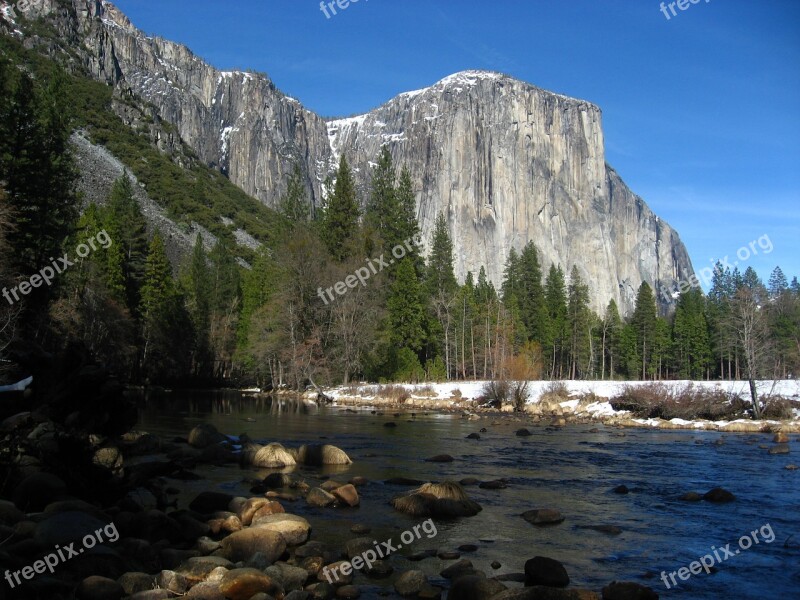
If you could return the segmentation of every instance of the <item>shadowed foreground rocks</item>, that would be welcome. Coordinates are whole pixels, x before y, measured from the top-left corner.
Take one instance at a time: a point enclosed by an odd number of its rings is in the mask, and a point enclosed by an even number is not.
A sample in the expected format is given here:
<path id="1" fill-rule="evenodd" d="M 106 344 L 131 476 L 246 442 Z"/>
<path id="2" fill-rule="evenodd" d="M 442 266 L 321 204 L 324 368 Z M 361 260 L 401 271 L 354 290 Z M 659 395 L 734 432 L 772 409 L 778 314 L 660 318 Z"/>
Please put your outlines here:
<path id="1" fill-rule="evenodd" d="M 459 554 L 481 550 L 478 544 L 461 544 L 457 550 L 422 546 L 404 558 L 395 554 L 368 559 L 378 543 L 369 523 L 346 524 L 341 547 L 331 547 L 314 538 L 312 519 L 291 512 L 292 507 L 312 507 L 343 521 L 370 516 L 360 508 L 369 497 L 370 481 L 339 470 L 334 478 L 322 474 L 321 465 L 349 466 L 353 462 L 343 450 L 330 445 L 290 447 L 277 442 L 256 444 L 244 436 L 233 438 L 204 423 L 193 428 L 184 439 L 164 440 L 140 431 L 111 435 L 110 419 L 94 420 L 105 433 L 87 432 L 33 412 L 26 416 L 13 415 L 2 424 L 7 446 L 4 465 L 11 482 L 0 505 L 0 534 L 9 539 L 0 547 L 0 563 L 17 572 L 51 552 L 56 544 L 82 549 L 87 535 L 103 536 L 53 569 L 0 592 L 0 599 L 95 600 L 153 600 L 180 597 L 208 600 L 324 600 L 369 597 L 377 585 L 404 598 L 469 600 L 512 599 L 600 599 L 598 592 L 570 588 L 566 567 L 552 558 L 535 557 L 523 563 L 525 572 L 492 578 Z M 429 519 L 454 519 L 476 515 L 482 509 L 457 482 L 425 483 L 407 477 L 386 483 L 417 487 L 391 501 L 398 511 Z M 290 472 L 260 473 L 247 497 L 210 489 L 200 492 L 183 507 L 174 500 L 183 480 L 202 480 L 203 465 L 241 465 L 254 472 L 267 462 L 281 468 L 304 464 L 303 476 Z M 603 592 L 603 600 L 647 599 L 658 596 L 644 588 L 612 583 Z M 555 511 L 540 509 L 527 513 L 532 523 L 558 525 L 564 517 Z M 431 579 L 433 557 L 448 562 L 437 579 Z M 398 531 L 408 523 L 398 514 Z M 74 462 L 64 469 L 66 458 Z"/>

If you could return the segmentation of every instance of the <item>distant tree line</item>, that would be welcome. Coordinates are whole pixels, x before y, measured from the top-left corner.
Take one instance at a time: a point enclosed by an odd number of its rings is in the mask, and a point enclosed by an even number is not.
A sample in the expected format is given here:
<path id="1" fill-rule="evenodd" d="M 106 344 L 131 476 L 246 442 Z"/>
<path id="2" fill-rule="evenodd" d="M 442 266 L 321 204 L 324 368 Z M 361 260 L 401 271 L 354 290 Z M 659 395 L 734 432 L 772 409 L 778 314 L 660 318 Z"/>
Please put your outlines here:
<path id="1" fill-rule="evenodd" d="M 295 388 L 360 380 L 427 381 L 469 379 L 606 378 L 743 378 L 796 376 L 800 360 L 800 287 L 776 269 L 765 286 L 751 268 L 743 274 L 718 267 L 708 296 L 695 289 L 680 296 L 674 315 L 659 316 L 651 286 L 641 284 L 633 313 L 625 320 L 612 300 L 602 316 L 590 310 L 591 291 L 575 266 L 543 265 L 534 243 L 509 253 L 499 291 L 488 280 L 484 267 L 460 284 L 454 274 L 453 244 L 445 214 L 437 215 L 429 249 L 407 244 L 420 236 L 410 172 L 397 169 L 384 146 L 373 172 L 367 199 L 360 199 L 345 156 L 326 185 L 323 206 L 313 208 L 299 166 L 293 169 L 268 242 L 244 265 L 232 234 L 220 231 L 213 246 L 199 236 L 183 264 L 171 265 L 162 236 L 149 232 L 127 173 L 117 181 L 103 206 L 87 205 L 80 211 L 68 141 L 72 127 L 63 78 L 56 72 L 43 83 L 0 60 L 0 286 L 12 286 L 103 230 L 114 242 L 80 259 L 50 286 L 40 286 L 17 305 L 0 300 L 0 362 L 7 358 L 15 341 L 32 341 L 52 350 L 79 344 L 130 382 L 215 383 L 237 381 Z M 383 255 L 388 266 L 328 302 L 319 295 Z"/>

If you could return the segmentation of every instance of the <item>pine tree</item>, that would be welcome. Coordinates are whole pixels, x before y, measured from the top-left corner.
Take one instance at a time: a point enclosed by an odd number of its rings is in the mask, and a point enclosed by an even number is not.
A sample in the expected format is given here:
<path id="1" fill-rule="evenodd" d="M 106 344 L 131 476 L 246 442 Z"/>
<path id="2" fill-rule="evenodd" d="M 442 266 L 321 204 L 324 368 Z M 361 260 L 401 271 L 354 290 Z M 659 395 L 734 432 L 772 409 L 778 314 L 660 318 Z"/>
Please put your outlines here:
<path id="1" fill-rule="evenodd" d="M 788 290 L 789 286 L 787 279 L 780 267 L 776 266 L 772 272 L 768 284 L 768 288 L 770 299 L 775 299 L 781 296 L 784 292 Z"/>
<path id="2" fill-rule="evenodd" d="M 519 297 L 522 293 L 521 259 L 516 249 L 512 247 L 509 252 L 504 268 L 504 275 L 501 287 L 501 297 L 504 302 L 508 302 L 512 296 Z"/>
<path id="3" fill-rule="evenodd" d="M 798 280 L 797 276 L 794 276 L 790 285 L 790 289 L 795 295 L 800 296 L 800 283 Z"/>
<path id="4" fill-rule="evenodd" d="M 458 286 L 454 272 L 453 244 L 450 235 L 446 218 L 442 212 L 436 218 L 431 252 L 428 261 L 426 284 L 426 290 L 429 297 L 434 298 L 441 295 L 450 296 L 455 292 Z"/>
<path id="5" fill-rule="evenodd" d="M 570 379 L 587 376 L 591 369 L 592 315 L 589 305 L 589 286 L 584 284 L 576 266 L 572 267 L 568 292 L 568 308 L 567 312 L 568 342 L 570 358 Z"/>
<path id="6" fill-rule="evenodd" d="M 566 347 L 568 331 L 567 326 L 567 298 L 564 274 L 560 266 L 551 265 L 545 284 L 545 299 L 548 315 L 548 327 L 545 339 L 542 344 L 545 354 L 550 363 L 550 378 L 562 378 L 564 374 L 564 358 Z"/>
<path id="7" fill-rule="evenodd" d="M 615 364 L 618 368 L 620 364 L 620 345 L 622 330 L 622 323 L 616 302 L 612 298 L 607 306 L 602 323 L 601 342 L 603 353 L 602 360 L 601 377 L 605 380 L 606 365 L 608 365 L 609 378 L 614 379 L 615 373 Z"/>
<path id="8" fill-rule="evenodd" d="M 303 174 L 299 163 L 295 163 L 291 174 L 288 183 L 286 195 L 282 197 L 279 206 L 279 211 L 289 222 L 291 226 L 300 223 L 305 223 L 309 221 L 311 215 L 310 204 L 306 187 L 304 183 Z"/>
<path id="9" fill-rule="evenodd" d="M 124 264 L 121 248 L 113 242 L 113 238 L 108 234 L 103 212 L 92 202 L 86 208 L 77 223 L 77 231 L 72 237 L 71 242 L 76 245 L 90 239 L 97 239 L 105 234 L 111 239 L 111 244 L 106 248 L 100 245 L 88 257 L 76 260 L 78 270 L 74 279 L 79 289 L 83 289 L 86 284 L 96 275 L 112 299 L 124 307 L 126 306 L 124 279 Z"/>
<path id="10" fill-rule="evenodd" d="M 404 243 L 410 240 L 412 249 L 406 255 L 413 259 L 418 276 L 422 277 L 424 273 L 424 261 L 421 256 L 422 250 L 420 244 L 420 231 L 416 208 L 416 199 L 409 170 L 405 166 L 401 172 L 396 194 L 400 212 L 400 227 L 398 237 Z"/>
<path id="11" fill-rule="evenodd" d="M 681 378 L 690 379 L 699 379 L 704 376 L 711 360 L 711 346 L 709 336 L 709 327 L 706 316 L 705 301 L 702 291 L 694 288 L 680 296 L 677 305 L 673 325 L 673 353 L 678 374 Z"/>
<path id="12" fill-rule="evenodd" d="M 330 254 L 339 262 L 351 255 L 358 227 L 359 212 L 354 180 L 346 158 L 342 155 L 337 173 L 335 186 L 325 208 L 322 223 L 322 238 L 327 247 Z"/>
<path id="13" fill-rule="evenodd" d="M 210 275 L 210 296 L 209 300 L 212 313 L 228 313 L 233 307 L 238 305 L 241 294 L 240 281 L 240 271 L 228 241 L 223 238 L 219 238 L 209 254 L 211 264 Z"/>
<path id="14" fill-rule="evenodd" d="M 478 281 L 475 290 L 476 296 L 479 302 L 486 303 L 492 300 L 496 299 L 497 295 L 494 286 L 488 279 L 486 272 L 485 267 L 481 266 L 478 277 Z"/>
<path id="15" fill-rule="evenodd" d="M 184 306 L 184 301 L 174 281 L 171 267 L 162 238 L 156 233 L 151 242 L 145 263 L 144 280 L 141 290 L 140 312 L 143 324 L 142 333 L 143 344 L 141 363 L 142 373 L 146 379 L 168 381 L 187 374 L 190 370 L 191 349 L 194 344 L 194 333 L 191 320 Z"/>
<path id="16" fill-rule="evenodd" d="M 134 196 L 133 185 L 126 171 L 114 184 L 108 202 L 106 220 L 108 232 L 114 243 L 123 254 L 124 274 L 127 305 L 135 314 L 140 302 L 140 292 L 145 273 L 145 265 L 148 254 L 147 227 L 146 221 Z"/>
<path id="17" fill-rule="evenodd" d="M 454 340 L 453 323 L 453 314 L 458 284 L 455 277 L 453 259 L 453 247 L 448 228 L 446 218 L 440 213 L 437 217 L 435 225 L 431 251 L 428 260 L 425 282 L 425 294 L 432 309 L 433 317 L 430 322 L 430 336 L 436 350 L 444 359 L 446 369 L 449 377 L 453 371 L 454 349 L 452 345 Z"/>
<path id="18" fill-rule="evenodd" d="M 197 234 L 191 258 L 183 278 L 184 294 L 189 315 L 193 322 L 196 340 L 195 357 L 194 362 L 196 375 L 204 374 L 208 360 L 210 324 L 211 315 L 210 306 L 212 287 L 209 266 L 201 235 Z"/>
<path id="19" fill-rule="evenodd" d="M 671 351 L 670 326 L 666 318 L 658 316 L 656 319 L 652 350 L 652 360 L 648 372 L 653 378 L 662 379 L 669 364 L 671 358 L 670 349 Z"/>
<path id="20" fill-rule="evenodd" d="M 282 274 L 280 269 L 268 249 L 262 249 L 252 266 L 251 270 L 245 273 L 242 282 L 242 308 L 239 323 L 239 341 L 240 347 L 246 345 L 249 335 L 251 317 L 257 310 L 266 305 L 279 288 Z"/>
<path id="21" fill-rule="evenodd" d="M 24 275 L 35 273 L 60 253 L 64 241 L 76 224 L 77 214 L 74 186 L 75 174 L 67 140 L 71 133 L 65 95 L 62 90 L 63 76 L 55 74 L 44 91 L 38 90 L 30 76 L 23 72 L 19 76 L 7 107 L 6 134 L 0 159 L 0 179 L 5 181 L 9 201 L 14 210 L 17 226 L 11 234 L 17 270 Z M 51 286 L 42 286 L 28 297 L 28 304 L 39 314 L 53 293 Z"/>
<path id="22" fill-rule="evenodd" d="M 648 368 L 651 363 L 656 342 L 656 336 L 657 308 L 652 289 L 647 282 L 642 282 L 638 291 L 635 307 L 631 320 L 636 336 L 636 355 L 640 368 L 641 379 L 647 379 Z"/>
<path id="23" fill-rule="evenodd" d="M 147 318 L 161 316 L 174 298 L 176 293 L 171 266 L 166 254 L 166 250 L 160 234 L 156 233 L 151 241 L 145 263 L 144 282 L 141 292 L 141 312 Z"/>
<path id="24" fill-rule="evenodd" d="M 712 349 L 712 355 L 719 378 L 731 378 L 735 376 L 733 372 L 737 354 L 737 343 L 729 325 L 730 323 L 731 303 L 735 290 L 734 279 L 729 269 L 723 269 L 722 264 L 717 262 L 714 268 L 712 281 L 707 300 L 707 318 L 709 326 L 709 338 Z"/>
<path id="25" fill-rule="evenodd" d="M 425 337 L 425 308 L 420 284 L 415 271 L 413 261 L 407 257 L 399 261 L 395 280 L 391 285 L 387 304 L 391 329 L 392 341 L 396 346 L 408 348 L 417 353 L 421 351 Z"/>
<path id="26" fill-rule="evenodd" d="M 529 242 L 524 248 L 519 258 L 520 282 L 521 291 L 519 296 L 521 316 L 528 335 L 533 340 L 542 343 L 547 336 L 548 322 L 548 314 L 542 278 L 542 273 L 537 250 L 533 243 Z"/>
<path id="27" fill-rule="evenodd" d="M 372 177 L 371 192 L 365 215 L 365 221 L 377 231 L 384 243 L 384 252 L 389 253 L 396 245 L 402 245 L 404 238 L 403 208 L 400 203 L 398 192 L 395 186 L 396 174 L 391 155 L 387 146 L 383 146 Z"/>

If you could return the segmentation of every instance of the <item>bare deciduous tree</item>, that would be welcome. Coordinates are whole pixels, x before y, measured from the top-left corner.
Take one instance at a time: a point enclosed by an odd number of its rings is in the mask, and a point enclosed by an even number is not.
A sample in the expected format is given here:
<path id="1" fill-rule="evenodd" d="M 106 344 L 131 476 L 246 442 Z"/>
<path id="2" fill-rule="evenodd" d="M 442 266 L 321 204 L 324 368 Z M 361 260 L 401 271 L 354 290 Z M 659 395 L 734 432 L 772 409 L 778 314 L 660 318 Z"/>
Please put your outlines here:
<path id="1" fill-rule="evenodd" d="M 762 305 L 766 298 L 765 290 L 758 287 L 742 286 L 736 293 L 732 301 L 731 320 L 730 325 L 737 338 L 743 357 L 746 378 L 749 384 L 755 419 L 760 419 L 761 411 L 756 384 L 757 379 L 761 372 L 768 354 L 769 338 L 769 331 L 766 311 Z"/>

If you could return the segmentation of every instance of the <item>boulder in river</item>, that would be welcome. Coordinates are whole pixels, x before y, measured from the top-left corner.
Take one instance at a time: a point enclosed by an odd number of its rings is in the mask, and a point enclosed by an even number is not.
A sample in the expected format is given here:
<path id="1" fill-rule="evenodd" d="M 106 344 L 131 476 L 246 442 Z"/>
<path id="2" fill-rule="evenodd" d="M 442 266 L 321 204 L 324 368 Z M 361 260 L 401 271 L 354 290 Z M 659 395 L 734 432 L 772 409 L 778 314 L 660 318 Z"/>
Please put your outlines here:
<path id="1" fill-rule="evenodd" d="M 217 444 L 227 439 L 225 435 L 219 432 L 216 427 L 210 424 L 202 423 L 193 428 L 189 434 L 188 443 L 195 448 L 202 449 L 212 445 Z"/>
<path id="2" fill-rule="evenodd" d="M 221 541 L 222 548 L 221 555 L 232 562 L 245 561 L 249 559 L 258 552 L 264 554 L 270 563 L 275 561 L 286 551 L 287 541 L 284 536 L 279 530 L 268 527 L 253 527 L 230 534 Z"/>
<path id="3" fill-rule="evenodd" d="M 96 576 L 90 576 L 81 581 L 75 592 L 75 598 L 78 600 L 118 600 L 125 596 L 125 592 L 122 586 L 116 581 L 112 579 Z"/>
<path id="4" fill-rule="evenodd" d="M 264 593 L 274 597 L 284 597 L 283 589 L 272 577 L 257 569 L 244 568 L 229 570 L 222 578 L 219 585 L 219 589 L 223 596 L 229 600 L 248 600 L 257 594 Z"/>
<path id="5" fill-rule="evenodd" d="M 280 534 L 288 545 L 297 545 L 302 544 L 308 539 L 311 529 L 310 523 L 304 518 L 300 516 L 287 513 L 278 513 L 262 517 L 254 517 L 251 529 L 266 529 Z"/>
<path id="6" fill-rule="evenodd" d="M 296 465 L 296 461 L 294 455 L 280 443 L 274 442 L 264 446 L 260 446 L 256 444 L 249 444 L 242 452 L 242 459 L 244 464 L 248 464 L 260 468 L 283 468 Z"/>
<path id="7" fill-rule="evenodd" d="M 615 581 L 603 588 L 602 595 L 603 600 L 658 600 L 659 596 L 656 592 L 649 588 L 634 582 L 617 582 Z"/>
<path id="8" fill-rule="evenodd" d="M 525 512 L 521 515 L 525 520 L 534 525 L 554 525 L 562 522 L 566 519 L 559 511 L 552 509 L 533 509 Z"/>
<path id="9" fill-rule="evenodd" d="M 699 501 L 703 499 L 702 495 L 696 492 L 687 492 L 680 497 L 679 500 L 693 502 Z"/>
<path id="10" fill-rule="evenodd" d="M 547 557 L 537 556 L 525 562 L 525 586 L 541 586 L 563 588 L 568 586 L 570 579 L 564 566 L 557 560 Z"/>
<path id="11" fill-rule="evenodd" d="M 410 570 L 401 574 L 395 581 L 394 586 L 398 594 L 405 597 L 410 596 L 417 596 L 428 583 L 427 577 L 423 571 L 419 570 Z"/>
<path id="12" fill-rule="evenodd" d="M 483 508 L 477 503 L 470 499 L 460 484 L 450 481 L 439 483 L 426 483 L 406 495 L 398 496 L 391 500 L 391 504 L 396 510 L 413 516 L 424 517 L 452 518 L 476 515 Z"/>
<path id="13" fill-rule="evenodd" d="M 13 500 L 15 505 L 23 511 L 34 512 L 42 510 L 46 506 L 66 493 L 66 485 L 62 479 L 49 473 L 39 472 L 30 474 L 17 485 L 13 492 Z"/>
<path id="14" fill-rule="evenodd" d="M 439 454 L 425 459 L 426 462 L 443 463 L 449 463 L 454 461 L 454 459 L 451 455 L 447 454 Z"/>
<path id="15" fill-rule="evenodd" d="M 556 588 L 541 586 L 532 586 L 534 587 L 516 588 L 510 589 L 492 597 L 492 600 L 600 600 L 600 595 L 593 591 L 581 589 L 570 589 Z"/>
<path id="16" fill-rule="evenodd" d="M 306 501 L 309 505 L 317 507 L 325 507 L 333 505 L 336 501 L 336 497 L 332 494 L 320 488 L 312 488 L 306 497 Z"/>
<path id="17" fill-rule="evenodd" d="M 457 598 L 460 600 L 489 600 L 508 588 L 496 579 L 487 579 L 483 573 L 477 573 L 475 574 L 469 574 L 456 578 L 452 583 L 448 597 Z"/>
<path id="18" fill-rule="evenodd" d="M 235 498 L 231 495 L 226 493 L 213 491 L 203 491 L 195 497 L 189 505 L 190 510 L 203 514 L 210 514 L 219 511 L 223 511 L 227 509 L 230 503 Z"/>
<path id="19" fill-rule="evenodd" d="M 297 462 L 309 466 L 340 465 L 347 465 L 353 462 L 346 453 L 338 447 L 327 444 L 323 445 L 304 445 L 299 448 L 297 455 Z"/>
<path id="20" fill-rule="evenodd" d="M 350 484 L 346 484 L 333 490 L 332 493 L 340 503 L 354 508 L 360 504 L 360 499 L 357 491 L 354 485 Z"/>
<path id="21" fill-rule="evenodd" d="M 718 487 L 711 490 L 704 494 L 703 499 L 709 502 L 716 503 L 726 503 L 731 502 L 735 500 L 734 494 L 722 488 Z"/>

